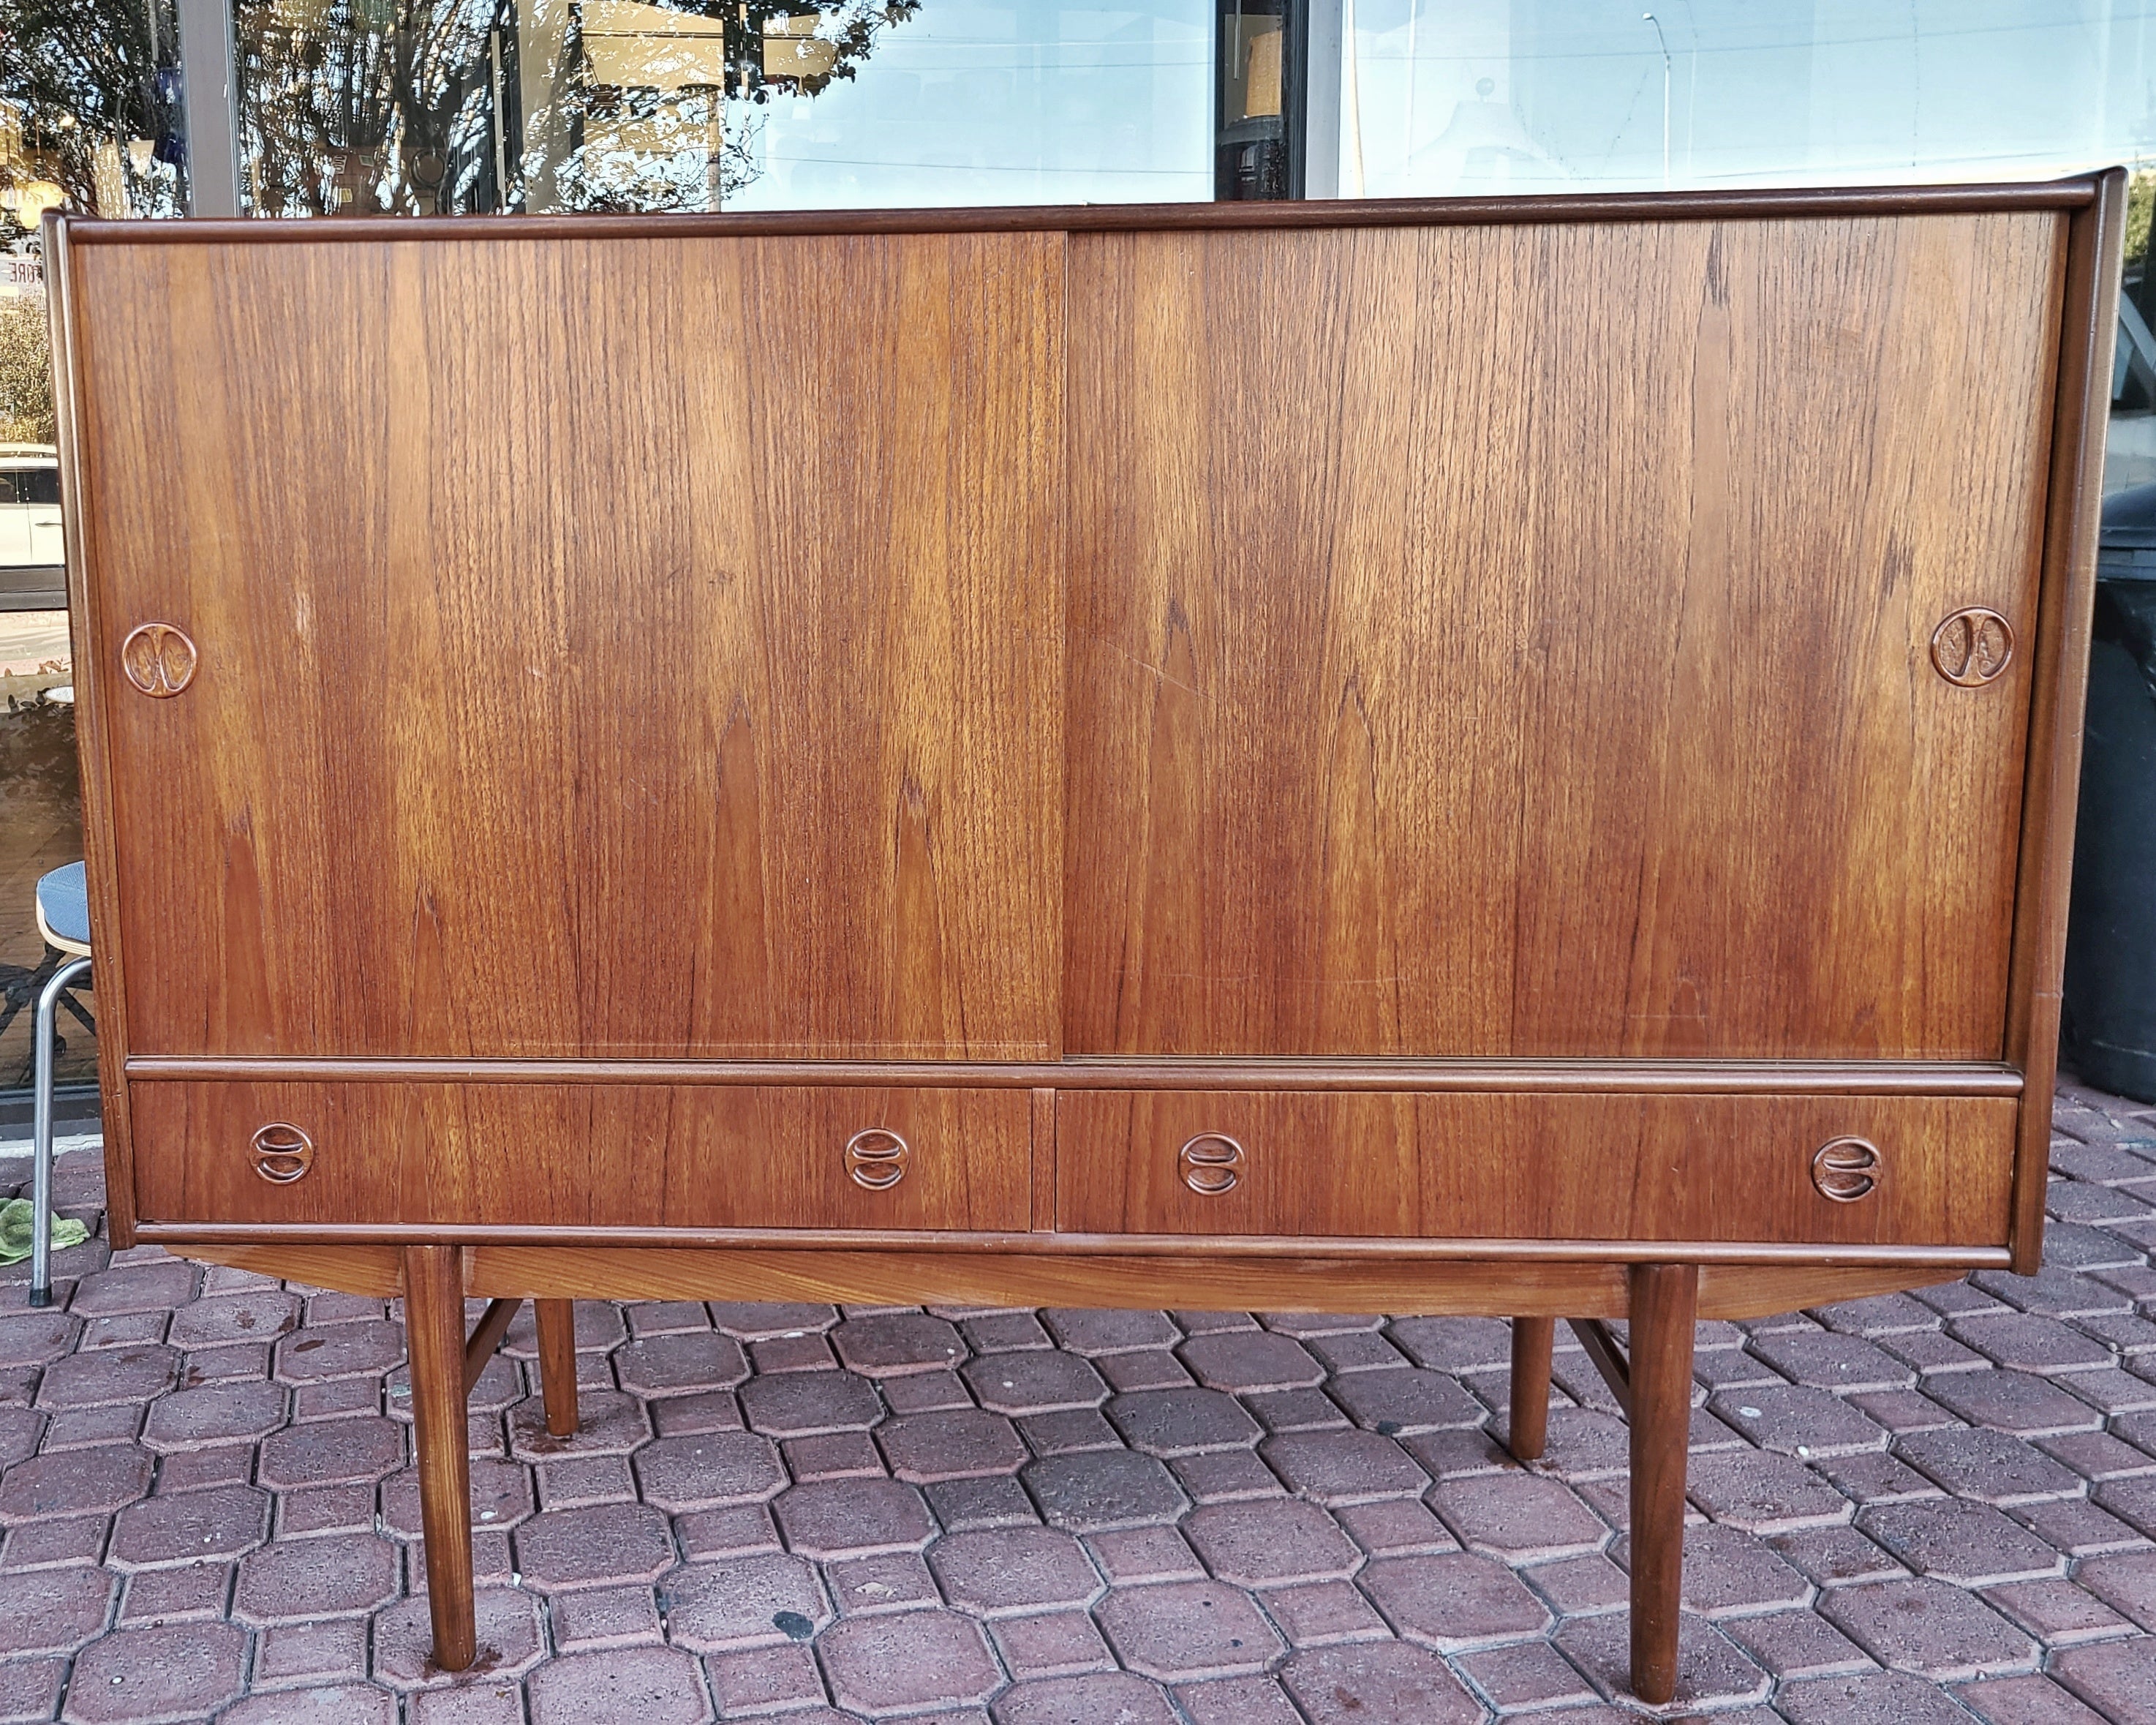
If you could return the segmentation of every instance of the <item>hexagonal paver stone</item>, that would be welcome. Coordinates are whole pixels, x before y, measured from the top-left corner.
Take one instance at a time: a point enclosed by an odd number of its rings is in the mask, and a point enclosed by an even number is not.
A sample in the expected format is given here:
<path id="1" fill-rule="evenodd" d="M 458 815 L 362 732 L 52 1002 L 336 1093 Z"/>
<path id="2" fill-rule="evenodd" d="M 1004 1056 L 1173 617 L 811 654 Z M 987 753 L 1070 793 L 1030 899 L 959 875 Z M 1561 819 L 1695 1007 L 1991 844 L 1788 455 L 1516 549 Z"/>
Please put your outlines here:
<path id="1" fill-rule="evenodd" d="M 864 1713 L 881 1713 L 939 1705 L 953 1707 L 983 1702 L 1001 1686 L 1004 1679 L 978 1625 L 952 1612 L 928 1610 L 845 1619 L 822 1633 L 816 1645 L 837 1707 Z"/>
<path id="2" fill-rule="evenodd" d="M 290 1383 L 305 1383 L 350 1377 L 384 1374 L 404 1359 L 403 1326 L 383 1318 L 305 1327 L 287 1333 L 278 1341 L 274 1356 L 277 1376 Z"/>
<path id="3" fill-rule="evenodd" d="M 1009 1414 L 1034 1414 L 1096 1407 L 1107 1398 L 1107 1388 L 1097 1372 L 1081 1357 L 1055 1350 L 1036 1349 L 982 1355 L 965 1363 L 960 1372 L 983 1408 Z"/>
<path id="4" fill-rule="evenodd" d="M 173 1312 L 167 1338 L 173 1346 L 195 1351 L 244 1341 L 270 1342 L 297 1325 L 300 1310 L 299 1298 L 273 1283 L 243 1293 L 211 1297 L 182 1305 Z"/>
<path id="5" fill-rule="evenodd" d="M 1394 1439 L 1373 1432 L 1342 1429 L 1289 1433 L 1266 1439 L 1260 1452 L 1292 1491 L 1325 1504 L 1353 1504 L 1390 1496 L 1418 1496 L 1429 1486 L 1429 1478 Z"/>
<path id="6" fill-rule="evenodd" d="M 0 1574 L 0 1660 L 14 1660 L 37 1654 L 72 1652 L 105 1628 L 116 1580 L 105 1571 L 83 1565 L 69 1565 L 61 1568 Z"/>
<path id="7" fill-rule="evenodd" d="M 1418 1317 L 1393 1320 L 1386 1331 L 1395 1344 L 1419 1365 L 1452 1374 L 1478 1370 L 1505 1370 L 1510 1366 L 1511 1326 L 1506 1320 L 1464 1317 Z"/>
<path id="8" fill-rule="evenodd" d="M 129 1505 L 117 1517 L 107 1561 L 114 1567 L 124 1570 L 198 1563 L 210 1559 L 231 1559 L 261 1543 L 267 1536 L 271 1501 L 269 1494 L 249 1486 L 236 1485 L 152 1497 Z"/>
<path id="9" fill-rule="evenodd" d="M 491 1679 L 511 1677 L 536 1664 L 546 1650 L 539 1602 L 526 1592 L 487 1586 L 475 1593 L 475 1617 L 478 1652 L 471 1670 Z M 374 1618 L 372 1671 L 376 1679 L 401 1691 L 454 1686 L 462 1674 L 444 1673 L 434 1662 L 429 1601 L 424 1594 L 396 1601 Z"/>
<path id="10" fill-rule="evenodd" d="M 2004 1506 L 2078 1495 L 2082 1482 L 2074 1472 L 2022 1439 L 1980 1428 L 1949 1427 L 1903 1436 L 1894 1445 L 1897 1455 L 1957 1496 L 1976 1499 Z"/>
<path id="11" fill-rule="evenodd" d="M 1464 1545 L 1517 1562 L 1540 1561 L 1599 1550 L 1609 1537 L 1609 1527 L 1562 1482 L 1553 1479 L 1518 1472 L 1505 1472 L 1447 1480 L 1430 1495 L 1430 1504 Z"/>
<path id="12" fill-rule="evenodd" d="M 1858 1525 L 1864 1532 L 1917 1573 L 1933 1575 L 1964 1587 L 1979 1587 L 2065 1573 L 2066 1556 L 1993 1506 L 1953 1498 L 1872 1506 L 1858 1517 Z"/>
<path id="13" fill-rule="evenodd" d="M 2156 1717 L 2156 1640 L 2144 1636 L 2097 1645 L 2066 1650 L 2056 1656 L 2053 1669 L 2057 1680 L 2107 1718 L 2116 1721 Z"/>
<path id="14" fill-rule="evenodd" d="M 739 1385 L 748 1375 L 748 1365 L 739 1342 L 710 1330 L 658 1336 L 634 1341 L 616 1351 L 613 1357 L 617 1377 L 624 1388 L 648 1397 Z"/>
<path id="15" fill-rule="evenodd" d="M 1021 1478 L 1050 1525 L 1083 1533 L 1175 1520 L 1188 1505 L 1182 1488 L 1159 1460 L 1122 1450 L 1105 1450 L 1039 1458 L 1021 1470 Z"/>
<path id="16" fill-rule="evenodd" d="M 778 1496 L 772 1507 L 789 1549 L 808 1556 L 825 1559 L 922 1549 L 936 1534 L 936 1526 L 917 1488 L 893 1480 L 847 1477 L 796 1486 Z"/>
<path id="17" fill-rule="evenodd" d="M 131 1444 L 59 1452 L 33 1456 L 8 1470 L 0 1482 L 0 1522 L 18 1522 L 64 1516 L 73 1517 L 110 1513 L 143 1496 L 148 1489 L 152 1467 L 151 1455 Z"/>
<path id="18" fill-rule="evenodd" d="M 1179 1388 L 1118 1395 L 1106 1405 L 1107 1417 L 1128 1444 L 1146 1453 L 1163 1457 L 1176 1457 L 1252 1446 L 1262 1434 L 1257 1424 L 1233 1397 L 1221 1391 L 1195 1388 Z"/>
<path id="19" fill-rule="evenodd" d="M 1215 1581 L 1174 1583 L 1112 1591 L 1095 1613 L 1101 1627 L 1126 1668 L 1166 1680 L 1178 1681 L 1253 1674 L 1263 1670 L 1286 1649 L 1248 1593 L 1226 1583 Z"/>
<path id="20" fill-rule="evenodd" d="M 469 1462 L 470 1514 L 475 1529 L 504 1531 L 529 1517 L 535 1511 L 530 1473 L 525 1466 L 495 1457 L 475 1455 Z M 381 1487 L 382 1526 L 401 1537 L 413 1540 L 424 1533 L 418 1470 L 410 1468 L 385 1480 Z"/>
<path id="21" fill-rule="evenodd" d="M 1046 1326 L 1060 1346 L 1079 1353 L 1093 1356 L 1169 1348 L 1183 1339 L 1182 1333 L 1163 1311 L 1126 1310 L 1050 1309 L 1040 1314 Z"/>
<path id="22" fill-rule="evenodd" d="M 1192 1337 L 1178 1352 L 1199 1383 L 1210 1388 L 1238 1393 L 1314 1387 L 1324 1381 L 1324 1368 L 1293 1338 L 1262 1331 L 1224 1331 Z"/>
<path id="23" fill-rule="evenodd" d="M 1833 1589 L 1823 1595 L 1817 1609 L 1882 1665 L 1941 1681 L 1951 1681 L 2035 1669 L 2039 1652 L 2035 1642 L 1977 1599 L 1944 1582 L 1926 1578 Z"/>
<path id="24" fill-rule="evenodd" d="M 87 1645 L 78 1656 L 69 1690 L 66 1717 L 82 1725 L 152 1719 L 207 1719 L 242 1688 L 244 1632 L 224 1623 L 191 1623 L 170 1627 L 121 1628 Z"/>
<path id="25" fill-rule="evenodd" d="M 1751 1384 L 1717 1393 L 1709 1404 L 1715 1416 L 1763 1449 L 1813 1460 L 1884 1448 L 1889 1434 L 1851 1404 L 1823 1389 L 1804 1386 Z"/>
<path id="26" fill-rule="evenodd" d="M 1424 1650 L 1394 1641 L 1306 1649 L 1294 1655 L 1280 1671 L 1281 1682 L 1313 1725 L 1476 1725 L 1483 1712 L 1441 1661 Z"/>
<path id="27" fill-rule="evenodd" d="M 405 1429 L 395 1421 L 382 1416 L 358 1416 L 353 1418 L 309 1421 L 271 1433 L 261 1444 L 256 1475 L 263 1484 L 279 1489 L 376 1480 L 404 1465 Z"/>
<path id="28" fill-rule="evenodd" d="M 634 1464 L 646 1500 L 673 1512 L 764 1501 L 784 1489 L 788 1477 L 774 1444 L 767 1438 L 749 1432 L 717 1432 L 654 1440 L 636 1453 Z"/>
<path id="29" fill-rule="evenodd" d="M 397 1725 L 398 1709 L 395 1697 L 372 1685 L 337 1682 L 311 1687 L 251 1696 L 218 1716 L 218 1725 L 296 1725 L 303 1719 L 327 1722 L 333 1713 L 336 1725 Z"/>
<path id="30" fill-rule="evenodd" d="M 1856 1721 L 1895 1725 L 1969 1725 L 1971 1715 L 1953 1699 L 1952 1692 L 1906 1673 L 1880 1671 L 1867 1666 L 1863 1671 L 1794 1682 L 1785 1680 L 1775 1698 L 1778 1713 L 1794 1725 L 1848 1725 Z M 1994 1720 L 2066 1720 L 2066 1725 L 2092 1725 L 2092 1717 L 2077 1719 L 2063 1715 L 2056 1691 L 2027 1712 L 2016 1707 L 2011 1686 L 2025 1681 L 2043 1682 L 2042 1679 L 2004 1679 L 1985 1683 L 1981 1697 L 1986 1717 Z"/>
<path id="31" fill-rule="evenodd" d="M 1547 1607 L 1507 1567 L 1489 1558 L 1457 1552 L 1376 1559 L 1367 1565 L 1359 1579 L 1362 1588 L 1399 1635 L 1450 1655 L 1542 1632 L 1552 1621 Z"/>
<path id="32" fill-rule="evenodd" d="M 234 1599 L 234 1615 L 255 1624 L 298 1622 L 372 1611 L 398 1594 L 400 1568 L 398 1547 L 393 1542 L 368 1532 L 280 1541 L 253 1552 L 242 1560 Z"/>
<path id="33" fill-rule="evenodd" d="M 883 1405 L 871 1383 L 855 1373 L 825 1370 L 781 1372 L 755 1376 L 743 1384 L 739 1393 L 743 1415 L 752 1429 L 780 1439 L 870 1428 L 884 1417 Z"/>
<path id="34" fill-rule="evenodd" d="M 717 1329 L 743 1341 L 787 1338 L 829 1330 L 838 1320 L 838 1312 L 833 1306 L 798 1303 L 711 1303 L 707 1308 L 711 1321 Z"/>
<path id="35" fill-rule="evenodd" d="M 894 1475 L 916 1485 L 1014 1474 L 1027 1461 L 1029 1454 L 1007 1418 L 979 1409 L 959 1408 L 900 1417 L 886 1422 L 874 1434 Z"/>
<path id="36" fill-rule="evenodd" d="M 512 1537 L 525 1584 L 544 1593 L 653 1580 L 675 1565 L 676 1554 L 670 1524 L 660 1510 L 644 1503 L 613 1502 L 551 1511 L 531 1518 L 514 1531 Z"/>
<path id="37" fill-rule="evenodd" d="M 153 1450 L 170 1453 L 225 1443 L 256 1441 L 285 1424 L 288 1392 L 279 1383 L 259 1380 L 223 1383 L 180 1391 L 160 1398 L 150 1406 L 141 1441 Z"/>
<path id="38" fill-rule="evenodd" d="M 39 1384 L 36 1406 L 50 1409 L 83 1408 L 144 1401 L 165 1391 L 176 1378 L 180 1357 L 177 1351 L 159 1344 L 99 1349 L 64 1357 L 48 1367 Z"/>
<path id="39" fill-rule="evenodd" d="M 1332 1387 L 1333 1398 L 1359 1424 L 1388 1435 L 1480 1426 L 1487 1411 L 1452 1377 L 1433 1371 L 1409 1368 L 1349 1372 L 1335 1378 Z"/>
<path id="40" fill-rule="evenodd" d="M 946 1598 L 957 1609 L 988 1618 L 1086 1606 L 1097 1596 L 1104 1583 L 1082 1546 L 1072 1535 L 1038 1527 L 1010 1527 L 948 1534 L 929 1548 L 928 1560 Z"/>
<path id="41" fill-rule="evenodd" d="M 703 1679 L 696 1659 L 675 1649 L 644 1646 L 572 1654 L 550 1660 L 535 1671 L 526 1684 L 532 1725 L 702 1725 L 712 1717 Z"/>
<path id="42" fill-rule="evenodd" d="M 846 1321 L 830 1332 L 834 1347 L 848 1368 L 874 1378 L 955 1367 L 967 1352 L 954 1326 L 924 1313 L 876 1314 Z"/>
<path id="43" fill-rule="evenodd" d="M 1742 1530 L 1709 1523 L 1687 1528 L 1683 1537 L 1682 1609 L 1711 1618 L 1744 1615 L 1805 1604 L 1810 1597 L 1810 1583 L 1763 1540 Z M 1630 1568 L 1629 1539 L 1618 1542 L 1614 1554 Z"/>
<path id="44" fill-rule="evenodd" d="M 1712 1518 L 1764 1536 L 1848 1521 L 1853 1513 L 1853 1504 L 1796 1458 L 1743 1449 L 1691 1455 L 1688 1467 L 1687 1495 Z"/>
<path id="45" fill-rule="evenodd" d="M 1770 1684 L 1769 1676 L 1711 1625 L 1688 1614 L 1681 1617 L 1675 1703 L 1687 1709 L 1727 1706 L 1765 1700 Z M 1606 1698 L 1630 1698 L 1629 1614 L 1620 1612 L 1594 1617 L 1569 1619 L 1558 1631 L 1556 1643 Z"/>
<path id="46" fill-rule="evenodd" d="M 538 1461 L 564 1455 L 628 1455 L 649 1441 L 653 1430 L 642 1398 L 613 1390 L 579 1388 L 579 1430 L 567 1436 L 557 1436 L 546 1430 L 542 1397 L 534 1394 L 509 1410 L 511 1453 L 521 1460 Z"/>
<path id="47" fill-rule="evenodd" d="M 1346 1578 L 1361 1564 L 1361 1554 L 1331 1516 L 1319 1506 L 1296 1499 L 1274 1498 L 1204 1506 L 1187 1517 L 1182 1527 L 1185 1535 L 1216 1578 L 1260 1588 Z"/>
<path id="48" fill-rule="evenodd" d="M 56 1307 L 0 1318 L 0 1366 L 43 1365 L 67 1353 L 74 1344 L 82 1321 L 62 1309 Z"/>
<path id="49" fill-rule="evenodd" d="M 755 1553 L 730 1558 L 721 1563 L 685 1565 L 670 1573 L 660 1584 L 660 1597 L 671 1641 L 701 1652 L 721 1652 L 805 1640 L 834 1616 L 814 1568 L 804 1559 L 780 1553 Z"/>
<path id="50" fill-rule="evenodd" d="M 162 1262 L 117 1266 L 82 1277 L 69 1304 L 78 1316 L 98 1317 L 131 1313 L 167 1310 L 184 1304 L 193 1297 L 199 1267 L 183 1259 L 168 1259 Z M 56 1178 L 54 1196 L 57 1206 L 64 1208 L 67 1202 L 58 1189 L 59 1182 Z"/>
<path id="51" fill-rule="evenodd" d="M 1178 1717 L 1157 1684 L 1128 1673 L 1115 1672 L 1018 1682 L 998 1697 L 990 1711 L 996 1725 L 1097 1725 L 1097 1722 L 1114 1722 L 1114 1725 L 1178 1725 Z"/>

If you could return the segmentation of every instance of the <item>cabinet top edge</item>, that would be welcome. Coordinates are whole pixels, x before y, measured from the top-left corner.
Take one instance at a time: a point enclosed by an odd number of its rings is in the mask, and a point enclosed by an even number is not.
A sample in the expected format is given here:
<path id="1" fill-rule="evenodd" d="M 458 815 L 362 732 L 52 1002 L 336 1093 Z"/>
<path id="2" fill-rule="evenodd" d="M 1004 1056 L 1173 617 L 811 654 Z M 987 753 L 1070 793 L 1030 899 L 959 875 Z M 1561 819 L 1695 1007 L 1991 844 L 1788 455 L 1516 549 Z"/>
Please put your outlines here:
<path id="1" fill-rule="evenodd" d="M 1080 1057 L 1050 1062 L 643 1059 L 537 1059 L 134 1055 L 124 1065 L 130 1082 L 376 1083 L 665 1085 L 816 1085 L 973 1089 L 1574 1093 L 1578 1094 L 1876 1094 L 2019 1097 L 2025 1089 L 2022 1072 L 2006 1063 L 1884 1060 L 1380 1059 Z"/>
<path id="2" fill-rule="evenodd" d="M 306 219 L 106 219 L 53 213 L 45 220 L 77 246 L 638 239 L 948 234 L 1312 229 L 1403 226 L 1460 226 L 1984 214 L 2013 211 L 2070 212 L 2091 206 L 2108 170 L 2048 181 L 1950 184 L 1594 193 L 1480 198 L 950 208 L 630 215 L 512 215 L 497 219 L 467 217 L 329 217 Z"/>

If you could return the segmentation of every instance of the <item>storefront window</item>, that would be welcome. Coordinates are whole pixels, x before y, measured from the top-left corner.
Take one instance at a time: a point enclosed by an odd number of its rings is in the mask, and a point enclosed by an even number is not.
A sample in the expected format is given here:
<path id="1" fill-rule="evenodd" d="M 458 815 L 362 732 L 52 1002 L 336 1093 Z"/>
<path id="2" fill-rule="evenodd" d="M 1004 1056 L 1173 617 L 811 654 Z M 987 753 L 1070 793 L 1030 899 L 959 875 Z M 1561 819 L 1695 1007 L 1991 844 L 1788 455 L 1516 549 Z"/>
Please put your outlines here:
<path id="1" fill-rule="evenodd" d="M 625 212 L 1196 199 L 1212 196 L 1209 99 L 1213 28 L 1203 0 L 1107 7 L 988 0 L 736 0 L 664 7 L 629 0 L 486 0 L 428 5 L 378 0 L 240 0 L 234 14 L 243 94 L 244 199 L 258 214 Z"/>

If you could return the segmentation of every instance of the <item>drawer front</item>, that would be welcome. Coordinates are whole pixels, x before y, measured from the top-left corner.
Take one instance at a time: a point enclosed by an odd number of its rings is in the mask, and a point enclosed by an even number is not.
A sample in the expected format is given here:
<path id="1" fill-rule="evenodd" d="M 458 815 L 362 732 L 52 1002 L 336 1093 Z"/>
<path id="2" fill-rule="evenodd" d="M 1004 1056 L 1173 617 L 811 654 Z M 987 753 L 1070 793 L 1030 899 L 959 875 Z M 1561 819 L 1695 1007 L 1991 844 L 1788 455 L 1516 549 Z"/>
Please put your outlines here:
<path id="1" fill-rule="evenodd" d="M 1240 1235 L 2001 1244 L 2007 1233 L 2017 1102 L 2009 1098 L 1122 1092 L 1061 1092 L 1057 1098 L 1057 1228 L 1066 1232 Z"/>
<path id="2" fill-rule="evenodd" d="M 141 1220 L 304 1223 L 1023 1230 L 1030 1224 L 1030 1112 L 1025 1091 L 715 1086 L 136 1082 L 130 1088 L 137 1198 Z"/>

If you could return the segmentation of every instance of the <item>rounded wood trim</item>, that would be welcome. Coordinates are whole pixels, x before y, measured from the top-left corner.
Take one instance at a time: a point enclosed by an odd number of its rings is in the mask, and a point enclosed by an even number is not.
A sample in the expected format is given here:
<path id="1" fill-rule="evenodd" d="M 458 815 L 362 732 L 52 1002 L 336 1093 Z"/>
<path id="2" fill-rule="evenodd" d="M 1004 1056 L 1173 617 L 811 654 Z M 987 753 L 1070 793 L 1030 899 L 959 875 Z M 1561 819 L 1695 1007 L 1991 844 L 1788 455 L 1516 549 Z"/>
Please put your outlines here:
<path id="1" fill-rule="evenodd" d="M 126 1059 L 126 1075 L 133 1081 L 737 1084 L 895 1088 L 1217 1090 L 1556 1092 L 1606 1094 L 1787 1094 L 2020 1096 L 2025 1089 L 2021 1072 L 2003 1063 L 1879 1061 L 1401 1060 L 1075 1058 L 1057 1062 L 438 1058 L 135 1054 Z"/>

